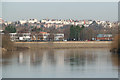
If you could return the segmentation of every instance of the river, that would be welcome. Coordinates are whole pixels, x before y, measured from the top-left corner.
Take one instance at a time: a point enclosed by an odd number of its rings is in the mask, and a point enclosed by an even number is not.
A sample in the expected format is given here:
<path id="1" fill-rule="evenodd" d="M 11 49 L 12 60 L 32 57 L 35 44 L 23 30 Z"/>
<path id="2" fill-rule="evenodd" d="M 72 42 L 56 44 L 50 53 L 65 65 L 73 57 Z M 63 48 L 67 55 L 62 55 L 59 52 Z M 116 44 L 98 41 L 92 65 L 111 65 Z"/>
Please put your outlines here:
<path id="1" fill-rule="evenodd" d="M 41 49 L 33 50 L 19 51 L 7 52 L 3 54 L 3 58 L 2 72 L 2 77 L 5 78 L 118 78 L 118 56 L 117 54 L 113 54 L 109 52 L 109 49 L 105 48 L 82 48 L 80 49 Z"/>

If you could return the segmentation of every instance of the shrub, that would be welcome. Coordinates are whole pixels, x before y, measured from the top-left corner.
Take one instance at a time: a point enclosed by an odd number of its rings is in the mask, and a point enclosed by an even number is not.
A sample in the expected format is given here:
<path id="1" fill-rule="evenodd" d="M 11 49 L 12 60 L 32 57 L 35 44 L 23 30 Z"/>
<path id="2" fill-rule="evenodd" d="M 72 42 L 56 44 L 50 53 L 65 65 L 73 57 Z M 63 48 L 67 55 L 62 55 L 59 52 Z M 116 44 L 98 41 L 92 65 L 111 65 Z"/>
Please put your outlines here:
<path id="1" fill-rule="evenodd" d="M 8 50 L 13 50 L 14 48 L 14 44 L 10 39 L 10 37 L 6 34 L 2 36 L 2 48 L 4 48 Z"/>

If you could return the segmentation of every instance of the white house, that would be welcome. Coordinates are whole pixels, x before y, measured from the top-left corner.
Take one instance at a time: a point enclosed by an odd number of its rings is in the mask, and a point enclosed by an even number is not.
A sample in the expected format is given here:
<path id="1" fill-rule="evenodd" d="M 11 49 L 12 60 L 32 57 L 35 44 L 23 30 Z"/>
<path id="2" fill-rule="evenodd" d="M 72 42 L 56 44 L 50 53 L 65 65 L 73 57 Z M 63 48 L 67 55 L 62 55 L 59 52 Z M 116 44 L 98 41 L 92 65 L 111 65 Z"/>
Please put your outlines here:
<path id="1" fill-rule="evenodd" d="M 30 19 L 29 18 L 28 23 L 37 23 L 39 21 L 36 19 Z"/>
<path id="2" fill-rule="evenodd" d="M 10 40 L 13 41 L 18 41 L 18 38 L 17 33 L 9 33 L 10 37 Z"/>
<path id="3" fill-rule="evenodd" d="M 21 33 L 17 34 L 19 35 L 19 40 L 24 40 L 22 41 L 30 40 L 31 39 L 30 35 L 32 34 L 30 33 Z"/>
<path id="4" fill-rule="evenodd" d="M 30 33 L 9 33 L 10 36 L 10 40 L 13 41 L 26 41 L 31 39 L 30 35 L 32 34 Z"/>
<path id="5" fill-rule="evenodd" d="M 64 34 L 62 33 L 56 33 L 58 34 L 54 34 L 54 39 L 55 41 L 64 40 Z"/>
<path id="6" fill-rule="evenodd" d="M 21 20 L 17 21 L 21 23 L 19 24 L 24 24 L 28 21 L 26 20 Z"/>

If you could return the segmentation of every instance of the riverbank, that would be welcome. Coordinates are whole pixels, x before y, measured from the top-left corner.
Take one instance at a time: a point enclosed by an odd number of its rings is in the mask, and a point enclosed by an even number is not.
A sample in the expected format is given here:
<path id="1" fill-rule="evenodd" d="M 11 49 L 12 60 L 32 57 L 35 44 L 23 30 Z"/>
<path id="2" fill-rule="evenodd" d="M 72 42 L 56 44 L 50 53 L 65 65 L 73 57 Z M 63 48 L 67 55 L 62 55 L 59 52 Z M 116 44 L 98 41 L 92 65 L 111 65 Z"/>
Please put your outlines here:
<path id="1" fill-rule="evenodd" d="M 65 48 L 65 49 L 69 48 L 67 49 L 72 48 L 110 48 L 112 43 L 112 41 L 66 41 L 62 42 L 64 41 L 61 41 L 57 42 L 15 42 L 15 46 L 18 47 L 27 47 L 31 49 L 39 49 L 37 48 L 41 49 L 45 49 L 47 48 L 54 49 L 62 49 Z"/>
<path id="2" fill-rule="evenodd" d="M 120 34 L 118 35 L 116 35 L 112 44 L 111 48 L 111 52 L 115 53 L 119 53 L 120 55 Z"/>

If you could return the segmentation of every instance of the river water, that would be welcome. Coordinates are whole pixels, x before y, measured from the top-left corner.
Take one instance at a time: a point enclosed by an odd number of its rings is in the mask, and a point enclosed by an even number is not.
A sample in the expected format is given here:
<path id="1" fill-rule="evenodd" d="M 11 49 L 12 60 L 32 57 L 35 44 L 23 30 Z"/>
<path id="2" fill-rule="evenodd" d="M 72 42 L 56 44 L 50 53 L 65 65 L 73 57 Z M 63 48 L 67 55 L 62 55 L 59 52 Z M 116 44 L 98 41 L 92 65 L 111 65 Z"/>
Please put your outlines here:
<path id="1" fill-rule="evenodd" d="M 117 54 L 113 54 L 109 52 L 109 49 L 97 48 L 84 48 L 80 49 L 44 49 L 32 50 L 20 51 L 8 52 L 4 53 L 2 61 L 3 62 L 2 69 L 2 77 L 5 78 L 118 78 L 118 58 Z"/>

